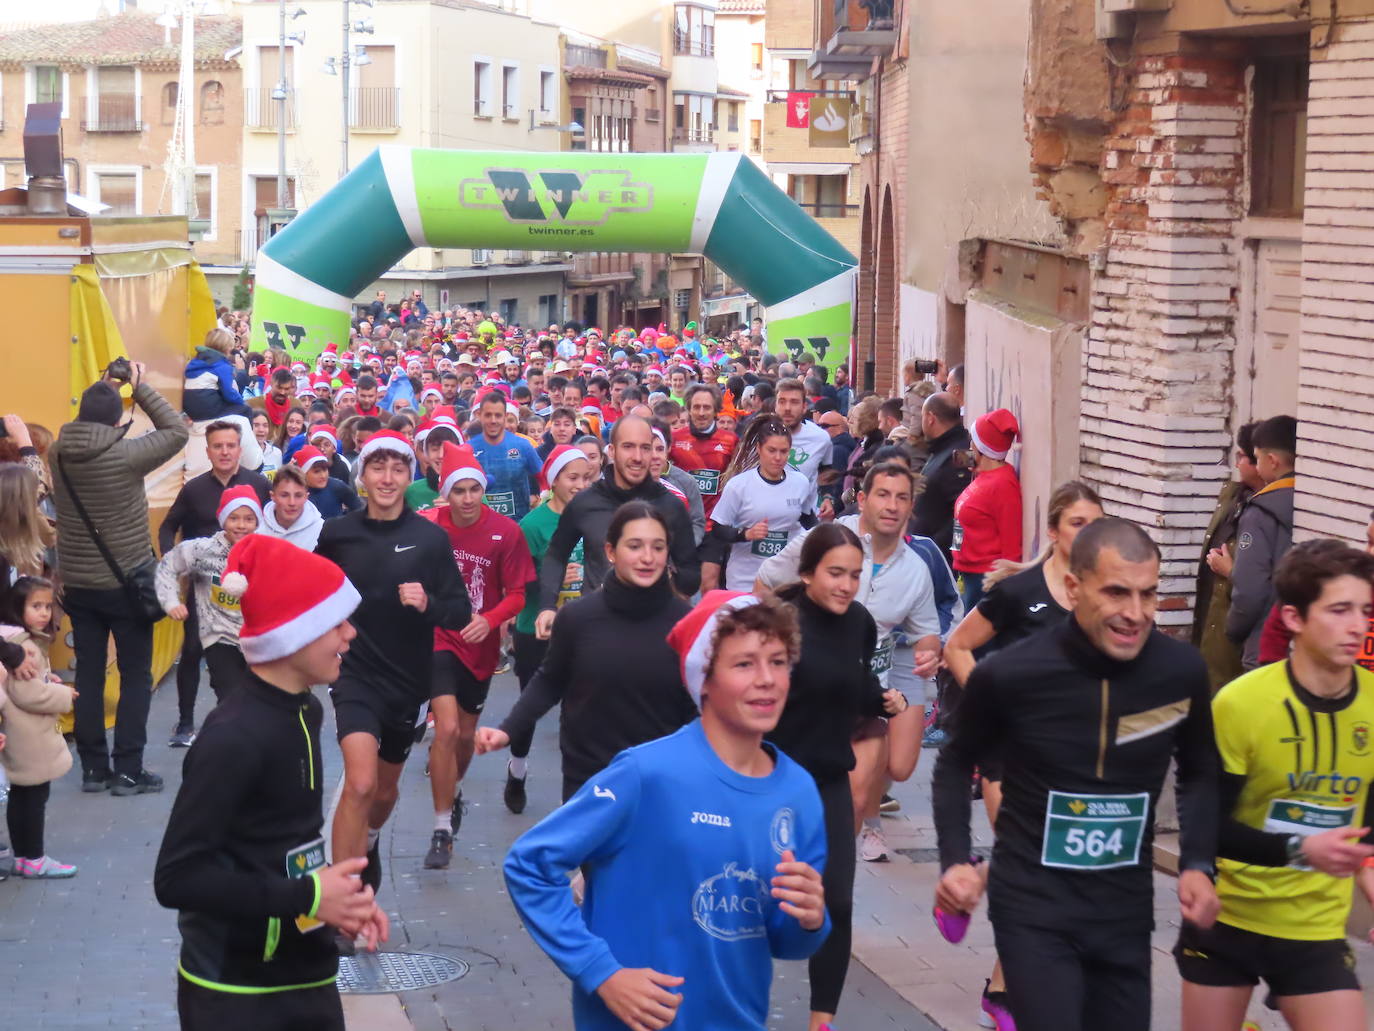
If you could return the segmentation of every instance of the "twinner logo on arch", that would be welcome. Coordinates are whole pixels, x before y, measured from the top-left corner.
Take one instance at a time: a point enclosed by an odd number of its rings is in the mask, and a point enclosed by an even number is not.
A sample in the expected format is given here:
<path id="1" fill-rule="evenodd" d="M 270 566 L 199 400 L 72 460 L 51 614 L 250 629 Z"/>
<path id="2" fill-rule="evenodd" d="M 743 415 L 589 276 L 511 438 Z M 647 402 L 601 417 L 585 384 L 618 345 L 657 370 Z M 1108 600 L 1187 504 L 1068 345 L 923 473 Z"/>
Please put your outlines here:
<path id="1" fill-rule="evenodd" d="M 459 183 L 459 204 L 466 209 L 502 210 L 508 221 L 521 224 L 546 224 L 576 226 L 604 225 L 613 213 L 648 212 L 653 208 L 653 186 L 634 182 L 630 173 L 623 170 L 602 170 L 586 172 L 567 170 L 530 171 L 512 168 L 486 169 L 485 178 L 466 178 Z"/>

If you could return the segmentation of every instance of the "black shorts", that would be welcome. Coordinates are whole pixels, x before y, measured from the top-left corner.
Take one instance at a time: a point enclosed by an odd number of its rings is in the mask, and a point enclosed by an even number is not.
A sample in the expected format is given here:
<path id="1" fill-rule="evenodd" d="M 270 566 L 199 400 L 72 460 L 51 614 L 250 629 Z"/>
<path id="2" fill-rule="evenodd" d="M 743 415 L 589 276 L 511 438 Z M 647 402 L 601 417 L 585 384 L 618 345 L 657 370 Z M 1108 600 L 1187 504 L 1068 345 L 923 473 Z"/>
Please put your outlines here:
<path id="1" fill-rule="evenodd" d="M 340 996 L 336 984 L 259 994 L 244 994 L 213 990 L 194 984 L 178 976 L 177 1007 L 182 1031 L 221 1031 L 228 1028 L 252 1028 L 256 1031 L 344 1031 L 345 1025 Z"/>
<path id="2" fill-rule="evenodd" d="M 353 682 L 340 681 L 331 687 L 331 698 L 334 704 L 337 739 L 341 742 L 347 735 L 360 732 L 370 734 L 378 741 L 378 755 L 382 761 L 397 765 L 405 763 L 414 742 L 414 731 L 419 715 L 419 706 L 402 710 L 389 705 L 364 686 Z"/>
<path id="3" fill-rule="evenodd" d="M 1297 996 L 1345 990 L 1360 990 L 1353 953 L 1346 939 L 1320 940 L 1296 940 L 1265 935 L 1218 922 L 1206 931 L 1184 924 L 1173 952 L 1180 974 L 1184 980 L 1197 985 L 1220 987 L 1255 986 L 1262 979 L 1276 997 Z"/>
<path id="4" fill-rule="evenodd" d="M 434 652 L 431 693 L 431 698 L 447 695 L 454 697 L 461 709 L 470 714 L 479 714 L 485 705 L 492 679 L 478 680 L 455 653 L 441 650 Z"/>

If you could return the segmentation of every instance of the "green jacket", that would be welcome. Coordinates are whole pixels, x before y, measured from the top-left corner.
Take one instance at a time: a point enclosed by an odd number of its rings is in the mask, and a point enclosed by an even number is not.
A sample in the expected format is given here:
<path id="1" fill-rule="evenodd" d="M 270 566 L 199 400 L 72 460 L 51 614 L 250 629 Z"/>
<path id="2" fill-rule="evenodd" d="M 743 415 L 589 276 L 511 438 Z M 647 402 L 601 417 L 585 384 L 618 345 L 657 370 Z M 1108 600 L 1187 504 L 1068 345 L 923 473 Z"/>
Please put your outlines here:
<path id="1" fill-rule="evenodd" d="M 59 467 L 65 470 L 91 519 L 121 570 L 127 573 L 153 558 L 144 477 L 183 450 L 189 434 L 181 415 L 150 384 L 140 382 L 132 397 L 153 422 L 153 431 L 129 438 L 126 427 L 74 420 L 62 426 L 53 451 L 54 498 L 57 512 L 58 565 L 64 587 L 114 589 L 120 585 L 102 556 L 71 499 Z"/>

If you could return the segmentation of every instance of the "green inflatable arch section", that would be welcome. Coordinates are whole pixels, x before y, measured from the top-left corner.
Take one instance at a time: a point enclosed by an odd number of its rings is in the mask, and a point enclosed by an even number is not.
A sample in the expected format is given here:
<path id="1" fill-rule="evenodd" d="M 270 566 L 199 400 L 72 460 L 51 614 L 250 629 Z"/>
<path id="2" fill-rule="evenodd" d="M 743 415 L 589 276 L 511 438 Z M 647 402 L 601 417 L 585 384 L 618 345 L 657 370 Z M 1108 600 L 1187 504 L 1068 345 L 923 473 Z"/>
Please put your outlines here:
<path id="1" fill-rule="evenodd" d="M 347 342 L 354 298 L 416 247 L 702 253 L 767 307 L 770 348 L 809 349 L 830 367 L 849 358 L 856 259 L 751 161 L 738 154 L 613 154 L 582 152 L 519 153 L 426 149 L 383 145 L 264 245 L 257 258 L 251 341 L 254 347 L 278 346 L 307 361 L 315 358 L 328 342 Z"/>

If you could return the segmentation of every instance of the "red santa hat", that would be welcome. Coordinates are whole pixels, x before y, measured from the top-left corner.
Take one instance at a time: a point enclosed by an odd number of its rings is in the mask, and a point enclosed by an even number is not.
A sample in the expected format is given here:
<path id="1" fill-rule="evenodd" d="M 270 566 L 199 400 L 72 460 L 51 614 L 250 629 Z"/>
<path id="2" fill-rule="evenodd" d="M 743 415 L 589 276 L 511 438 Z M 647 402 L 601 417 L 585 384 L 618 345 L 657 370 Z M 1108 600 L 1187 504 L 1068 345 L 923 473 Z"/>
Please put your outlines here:
<path id="1" fill-rule="evenodd" d="M 445 499 L 458 483 L 466 479 L 477 480 L 485 490 L 487 484 L 487 477 L 470 445 L 464 444 L 456 444 L 445 442 L 443 449 L 442 467 L 439 497 Z"/>
<path id="2" fill-rule="evenodd" d="M 712 660 L 711 641 L 719 619 L 723 614 L 759 603 L 760 599 L 753 594 L 723 590 L 713 590 L 704 595 L 701 600 L 689 613 L 676 623 L 667 636 L 667 643 L 679 654 L 683 681 L 694 702 L 700 708 L 702 689 Z"/>
<path id="3" fill-rule="evenodd" d="M 344 397 L 350 395 L 356 397 L 356 390 L 352 385 L 346 384 L 338 389 L 334 395 L 334 402 L 336 406 L 340 405 Z"/>
<path id="4" fill-rule="evenodd" d="M 442 392 L 437 386 L 430 386 L 422 390 L 420 397 L 421 402 L 424 402 L 426 398 L 433 397 L 442 400 L 443 396 Z"/>
<path id="5" fill-rule="evenodd" d="M 972 443 L 976 449 L 987 457 L 1004 461 L 1019 433 L 1019 425 L 1013 413 L 1007 409 L 1001 408 L 985 414 L 976 419 L 970 434 Z"/>
<path id="6" fill-rule="evenodd" d="M 358 461 L 360 470 L 370 456 L 380 452 L 392 453 L 409 461 L 413 474 L 416 456 L 408 439 L 398 432 L 390 430 L 382 430 L 372 435 L 359 451 Z"/>
<path id="7" fill-rule="evenodd" d="M 320 450 L 312 445 L 306 444 L 297 450 L 291 459 L 300 469 L 302 473 L 306 472 L 315 464 L 329 465 L 329 461 Z"/>
<path id="8" fill-rule="evenodd" d="M 229 514 L 238 508 L 247 508 L 252 509 L 260 525 L 263 520 L 263 514 L 257 494 L 253 487 L 245 484 L 227 489 L 222 493 L 217 511 L 217 520 L 222 529 Z"/>
<path id="9" fill-rule="evenodd" d="M 586 454 L 577 446 L 564 444 L 553 448 L 542 466 L 539 479 L 542 490 L 550 490 L 560 474 L 569 464 L 580 459 L 587 460 Z"/>
<path id="10" fill-rule="evenodd" d="M 417 446 L 425 445 L 430 435 L 436 431 L 443 430 L 448 432 L 452 441 L 459 444 L 464 443 L 464 438 L 455 421 L 450 418 L 441 416 L 425 420 L 417 430 L 415 441 Z"/>
<path id="11" fill-rule="evenodd" d="M 243 622 L 238 642 L 248 664 L 260 664 L 286 657 L 308 646 L 350 616 L 360 603 L 360 595 L 336 564 L 283 539 L 255 533 L 236 543 L 229 554 L 220 588 L 240 600 Z"/>
<path id="12" fill-rule="evenodd" d="M 312 444 L 318 439 L 327 439 L 333 443 L 336 451 L 339 449 L 339 441 L 336 430 L 333 426 L 326 424 L 319 424 L 309 429 L 307 439 Z"/>
<path id="13" fill-rule="evenodd" d="M 320 362 L 330 360 L 337 363 L 339 358 L 338 345 L 333 342 L 328 342 L 320 356 Z"/>

